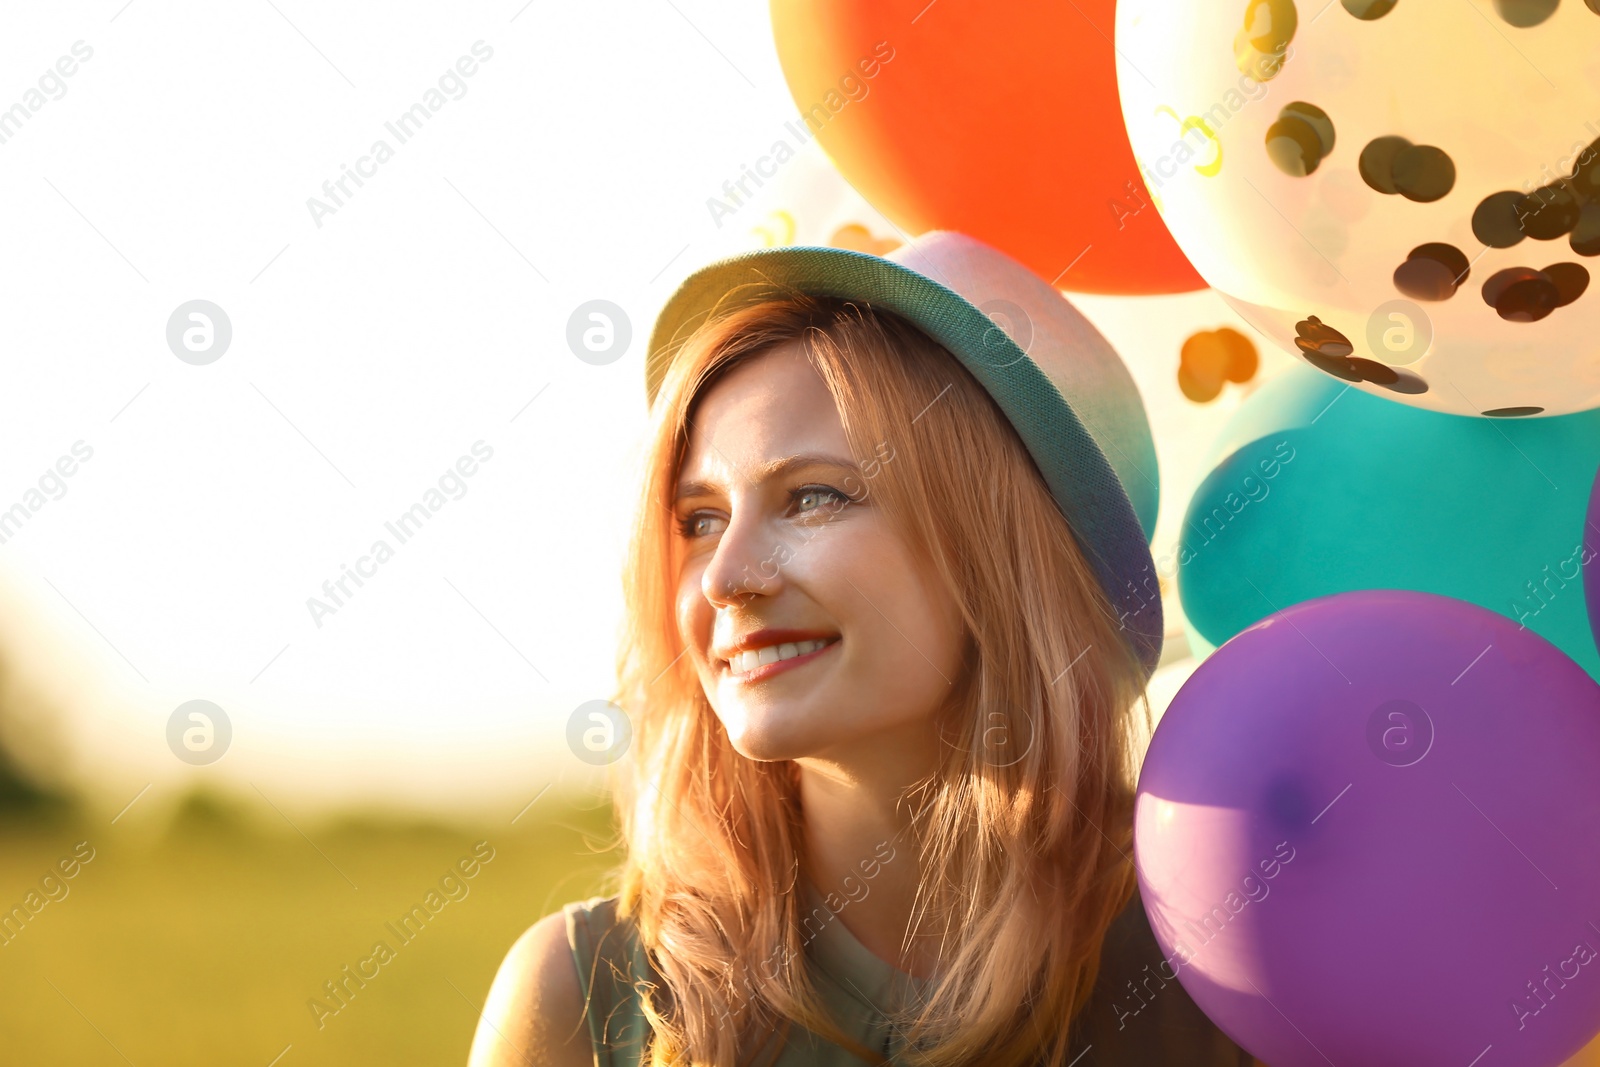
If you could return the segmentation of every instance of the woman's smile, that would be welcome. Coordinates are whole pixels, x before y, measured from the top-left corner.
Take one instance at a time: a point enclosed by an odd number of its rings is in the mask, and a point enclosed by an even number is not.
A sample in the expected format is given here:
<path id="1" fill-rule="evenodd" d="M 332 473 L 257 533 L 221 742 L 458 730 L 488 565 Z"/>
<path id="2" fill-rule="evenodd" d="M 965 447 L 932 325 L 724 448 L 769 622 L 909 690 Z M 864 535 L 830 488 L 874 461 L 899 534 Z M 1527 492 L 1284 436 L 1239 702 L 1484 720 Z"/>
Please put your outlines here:
<path id="1" fill-rule="evenodd" d="M 739 654 L 735 659 L 724 664 L 724 677 L 731 682 L 742 684 L 755 684 L 783 672 L 811 663 L 831 650 L 840 643 L 840 638 L 779 644 Z"/>

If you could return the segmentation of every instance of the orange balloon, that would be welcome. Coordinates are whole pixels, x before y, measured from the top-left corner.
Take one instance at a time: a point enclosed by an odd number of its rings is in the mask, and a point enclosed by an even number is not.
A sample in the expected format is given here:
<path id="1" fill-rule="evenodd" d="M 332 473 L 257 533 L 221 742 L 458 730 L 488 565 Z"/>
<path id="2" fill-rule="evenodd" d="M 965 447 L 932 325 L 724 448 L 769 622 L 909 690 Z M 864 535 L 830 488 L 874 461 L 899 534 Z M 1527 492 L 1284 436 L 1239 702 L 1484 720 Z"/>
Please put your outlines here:
<path id="1" fill-rule="evenodd" d="M 815 135 L 843 176 L 879 211 L 913 236 L 934 228 L 959 230 L 1005 251 L 1060 289 L 1089 293 L 1155 294 L 1191 291 L 1207 286 L 1179 249 L 1153 206 L 1132 152 L 1119 105 L 1113 44 L 1115 0 L 1016 0 L 998 5 L 929 0 L 771 0 L 771 16 L 780 63 L 805 125 L 790 124 L 805 140 Z"/>

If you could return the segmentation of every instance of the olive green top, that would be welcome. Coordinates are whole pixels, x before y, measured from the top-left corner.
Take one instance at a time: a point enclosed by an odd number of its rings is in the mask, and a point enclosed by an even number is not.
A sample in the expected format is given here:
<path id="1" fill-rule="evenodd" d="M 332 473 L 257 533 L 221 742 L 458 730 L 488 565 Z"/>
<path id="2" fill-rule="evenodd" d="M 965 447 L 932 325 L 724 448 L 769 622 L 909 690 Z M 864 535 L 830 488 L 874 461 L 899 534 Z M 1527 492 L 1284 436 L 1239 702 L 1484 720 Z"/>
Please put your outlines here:
<path id="1" fill-rule="evenodd" d="M 1073 1024 L 1074 1067 L 1115 1067 L 1160 1064 L 1164 1067 L 1251 1067 L 1254 1061 L 1200 1011 L 1177 981 L 1149 927 L 1137 891 L 1106 933 L 1098 977 L 1090 999 Z M 647 1026 L 633 982 L 640 978 L 661 985 L 631 922 L 618 923 L 615 897 L 596 897 L 564 906 L 568 938 L 578 970 L 597 1067 L 640 1067 Z M 885 1015 L 895 1007 L 908 1005 L 930 983 L 895 968 L 862 945 L 826 906 L 809 880 L 802 880 L 808 911 L 825 920 L 804 948 L 819 992 L 840 1029 L 894 1061 L 905 1043 Z M 865 1067 L 865 1060 L 794 1023 L 774 1067 Z"/>

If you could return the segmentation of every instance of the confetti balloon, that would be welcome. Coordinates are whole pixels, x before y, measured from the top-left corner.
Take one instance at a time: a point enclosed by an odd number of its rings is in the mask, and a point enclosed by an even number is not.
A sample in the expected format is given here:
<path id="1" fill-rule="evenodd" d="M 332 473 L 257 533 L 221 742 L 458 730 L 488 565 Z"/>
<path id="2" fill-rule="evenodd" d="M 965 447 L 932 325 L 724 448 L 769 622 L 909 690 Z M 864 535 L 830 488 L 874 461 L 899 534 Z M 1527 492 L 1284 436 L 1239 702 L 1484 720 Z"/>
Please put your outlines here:
<path id="1" fill-rule="evenodd" d="M 1175 978 L 1205 1014 L 1256 1059 L 1273 1067 L 1467 1067 L 1555 1067 L 1600 1033 L 1600 775 L 1600 686 L 1551 643 L 1498 614 L 1453 598 L 1399 590 L 1361 590 L 1296 604 L 1240 633 L 1199 666 L 1173 700 L 1153 735 L 1137 789 L 1134 849 L 1142 900 L 1164 957 L 1124 999 L 1127 1026 Z"/>
<path id="2" fill-rule="evenodd" d="M 1309 370 L 1291 366 L 1246 398 L 1211 445 L 1207 473 L 1185 509 L 1176 559 L 1179 596 L 1194 648 L 1202 654 L 1280 608 L 1319 596 L 1370 588 L 1412 589 L 1466 600 L 1500 613 L 1546 638 L 1600 680 L 1600 662 L 1585 611 L 1583 580 L 1596 566 L 1584 542 L 1584 519 L 1600 462 L 1600 411 L 1507 423 L 1431 412 L 1386 401 Z"/>
<path id="3" fill-rule="evenodd" d="M 1325 374 L 1401 403 L 1456 414 L 1515 419 L 1600 407 L 1600 286 L 1590 284 L 1600 258 L 1600 0 L 1315 0 L 1122 0 L 1115 11 L 1119 91 L 1133 151 L 1156 206 L 1190 263 L 1244 318 L 1288 352 Z"/>

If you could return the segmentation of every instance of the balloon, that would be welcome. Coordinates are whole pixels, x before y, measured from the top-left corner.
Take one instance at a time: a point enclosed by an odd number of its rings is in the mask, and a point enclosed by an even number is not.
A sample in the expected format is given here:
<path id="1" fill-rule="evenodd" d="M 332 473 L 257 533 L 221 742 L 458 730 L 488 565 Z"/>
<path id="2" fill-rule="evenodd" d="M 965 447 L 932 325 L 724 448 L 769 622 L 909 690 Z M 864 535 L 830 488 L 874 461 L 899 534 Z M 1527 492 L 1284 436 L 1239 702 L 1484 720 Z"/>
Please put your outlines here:
<path id="1" fill-rule="evenodd" d="M 1156 979 L 1176 979 L 1204 1013 L 1250 1054 L 1273 1067 L 1359 1065 L 1554 1067 L 1600 1033 L 1600 774 L 1600 686 L 1550 643 L 1497 614 L 1449 597 L 1399 590 L 1360 590 L 1296 604 L 1240 633 L 1197 667 L 1159 723 L 1142 767 L 1135 810 L 1135 860 L 1144 907 L 1164 956 Z M 1144 1005 L 1129 993 L 1129 1012 Z"/>
<path id="2" fill-rule="evenodd" d="M 1596 647 L 1600 649 L 1600 562 L 1596 562 L 1600 554 L 1600 475 L 1597 475 L 1590 497 L 1583 534 L 1585 553 L 1583 573 L 1587 613 L 1591 631 Z"/>
<path id="3" fill-rule="evenodd" d="M 1592 1042 L 1577 1054 L 1563 1063 L 1560 1067 L 1600 1067 L 1600 1039 Z"/>
<path id="4" fill-rule="evenodd" d="M 1442 4 L 1372 0 L 1197 2 L 1193 0 L 1122 0 L 1115 13 L 1120 97 L 1134 152 L 1158 209 L 1192 264 L 1246 319 L 1292 355 L 1369 393 L 1434 411 L 1509 418 L 1570 413 L 1600 406 L 1600 285 L 1590 285 L 1600 248 L 1600 4 L 1590 0 L 1471 0 Z"/>
<path id="5" fill-rule="evenodd" d="M 1200 655 L 1277 609 L 1314 597 L 1364 588 L 1403 588 L 1457 597 L 1501 613 L 1549 639 L 1600 681 L 1600 660 L 1585 617 L 1581 573 L 1595 550 L 1584 548 L 1584 517 L 1600 460 L 1600 411 L 1511 423 L 1430 412 L 1382 400 L 1325 376 L 1291 366 L 1245 399 L 1210 450 L 1214 466 L 1188 503 L 1175 561 L 1166 556 L 1162 572 L 1174 565 L 1191 644 Z"/>
<path id="6" fill-rule="evenodd" d="M 816 137 L 844 176 L 875 208 L 911 235 L 934 229 L 957 229 L 1005 251 L 1060 288 L 1089 293 L 1146 294 L 1182 292 L 1205 288 L 1146 199 L 1117 103 L 1112 42 L 1114 0 L 1081 0 L 1073 5 L 1033 0 L 1005 5 L 931 4 L 926 0 L 771 0 L 771 15 L 779 60 L 805 125 L 798 133 Z"/>

